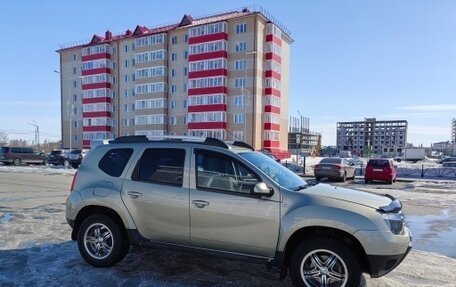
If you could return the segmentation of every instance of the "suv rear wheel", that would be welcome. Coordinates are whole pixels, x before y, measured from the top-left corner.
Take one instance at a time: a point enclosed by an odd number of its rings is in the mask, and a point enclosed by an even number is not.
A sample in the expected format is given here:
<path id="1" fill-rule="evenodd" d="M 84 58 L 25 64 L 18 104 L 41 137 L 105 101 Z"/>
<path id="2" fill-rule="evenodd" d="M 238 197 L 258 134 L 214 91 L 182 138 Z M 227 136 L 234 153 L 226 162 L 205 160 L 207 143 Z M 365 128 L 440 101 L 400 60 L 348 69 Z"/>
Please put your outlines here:
<path id="1" fill-rule="evenodd" d="M 316 238 L 301 243 L 295 250 L 292 255 L 290 267 L 290 274 L 293 284 L 298 287 L 311 286 L 336 286 L 341 287 L 354 286 L 358 286 L 361 278 L 361 270 L 359 266 L 358 261 L 353 252 L 345 245 L 337 241 L 326 238 Z"/>
<path id="2" fill-rule="evenodd" d="M 21 159 L 19 158 L 15 158 L 13 161 L 13 165 L 18 166 L 21 164 Z"/>
<path id="3" fill-rule="evenodd" d="M 83 258 L 91 265 L 95 267 L 108 267 L 113 265 L 122 260 L 127 254 L 129 247 L 128 240 L 122 236 L 122 233 L 119 226 L 110 218 L 101 214 L 95 214 L 86 218 L 81 225 L 78 232 L 78 248 Z"/>

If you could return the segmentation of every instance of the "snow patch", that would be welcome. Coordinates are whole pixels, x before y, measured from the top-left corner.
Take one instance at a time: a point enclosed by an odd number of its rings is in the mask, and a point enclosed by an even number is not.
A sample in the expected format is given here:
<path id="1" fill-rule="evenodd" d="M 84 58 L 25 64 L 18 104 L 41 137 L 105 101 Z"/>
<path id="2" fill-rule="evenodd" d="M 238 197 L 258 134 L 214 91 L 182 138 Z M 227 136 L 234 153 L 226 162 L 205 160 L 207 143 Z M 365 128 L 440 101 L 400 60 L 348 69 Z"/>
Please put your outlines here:
<path id="1" fill-rule="evenodd" d="M 13 217 L 11 213 L 8 213 L 4 214 L 4 215 L 0 217 L 0 223 L 8 223 L 12 218 L 13 220 Z"/>

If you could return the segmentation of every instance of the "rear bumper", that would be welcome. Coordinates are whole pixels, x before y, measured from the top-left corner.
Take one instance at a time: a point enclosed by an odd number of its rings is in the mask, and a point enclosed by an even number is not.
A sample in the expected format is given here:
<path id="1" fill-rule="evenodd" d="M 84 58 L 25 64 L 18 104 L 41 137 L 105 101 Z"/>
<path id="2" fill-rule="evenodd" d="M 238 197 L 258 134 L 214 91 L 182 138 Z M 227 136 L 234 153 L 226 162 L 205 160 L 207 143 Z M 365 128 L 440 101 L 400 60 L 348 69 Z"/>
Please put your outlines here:
<path id="1" fill-rule="evenodd" d="M 412 247 L 413 246 L 409 246 L 404 254 L 382 256 L 384 255 L 368 255 L 367 258 L 370 268 L 370 276 L 373 278 L 377 278 L 387 274 L 399 265 L 405 258 L 408 254 Z"/>
<path id="2" fill-rule="evenodd" d="M 331 178 L 342 178 L 344 174 L 344 171 L 340 170 L 330 171 L 332 170 L 325 171 L 327 170 L 316 170 L 315 172 L 314 170 L 315 177 L 319 177 L 322 178 L 326 177 Z"/>

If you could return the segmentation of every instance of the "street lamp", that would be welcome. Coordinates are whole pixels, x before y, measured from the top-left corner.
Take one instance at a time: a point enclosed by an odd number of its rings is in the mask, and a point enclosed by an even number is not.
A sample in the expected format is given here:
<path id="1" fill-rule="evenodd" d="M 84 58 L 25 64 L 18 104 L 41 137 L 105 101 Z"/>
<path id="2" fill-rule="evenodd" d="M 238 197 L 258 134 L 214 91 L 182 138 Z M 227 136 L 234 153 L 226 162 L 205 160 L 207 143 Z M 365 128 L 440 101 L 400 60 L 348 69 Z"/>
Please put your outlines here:
<path id="1" fill-rule="evenodd" d="M 70 104 L 71 100 L 71 91 L 70 93 L 71 86 L 71 82 L 69 86 L 68 84 L 68 101 L 69 121 L 69 148 L 71 151 L 72 147 L 72 114 L 74 107 L 73 103 Z M 73 80 L 82 78 L 82 76 L 69 77 L 69 76 L 63 74 L 59 71 L 57 70 L 52 71 L 70 80 Z M 63 133 L 62 136 L 63 138 Z"/>
<path id="2" fill-rule="evenodd" d="M 39 127 L 35 120 L 33 120 L 33 123 L 29 123 L 27 124 L 31 125 L 35 127 L 35 145 L 36 143 L 38 150 L 40 146 Z"/>

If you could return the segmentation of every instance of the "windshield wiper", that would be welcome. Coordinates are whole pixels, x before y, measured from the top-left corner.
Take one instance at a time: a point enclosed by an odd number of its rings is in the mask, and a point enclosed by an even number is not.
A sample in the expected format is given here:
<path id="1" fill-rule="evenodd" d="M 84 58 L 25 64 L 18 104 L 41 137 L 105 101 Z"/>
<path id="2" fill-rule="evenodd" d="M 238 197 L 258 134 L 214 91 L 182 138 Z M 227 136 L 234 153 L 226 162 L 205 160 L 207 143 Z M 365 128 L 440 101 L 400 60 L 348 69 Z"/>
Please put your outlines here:
<path id="1" fill-rule="evenodd" d="M 311 186 L 308 184 L 304 185 L 301 185 L 295 188 L 294 191 L 297 191 L 305 189 Z"/>

